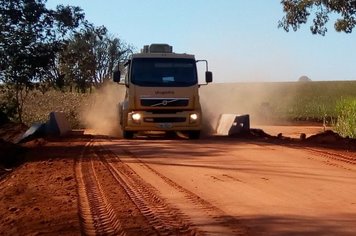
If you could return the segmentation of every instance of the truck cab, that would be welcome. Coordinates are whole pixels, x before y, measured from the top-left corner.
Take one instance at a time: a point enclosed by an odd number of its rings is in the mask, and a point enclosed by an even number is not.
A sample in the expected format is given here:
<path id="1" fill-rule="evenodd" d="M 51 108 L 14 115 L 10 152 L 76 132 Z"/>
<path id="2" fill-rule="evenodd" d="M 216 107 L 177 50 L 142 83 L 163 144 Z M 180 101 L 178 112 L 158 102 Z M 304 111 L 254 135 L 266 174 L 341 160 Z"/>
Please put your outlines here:
<path id="1" fill-rule="evenodd" d="M 198 75 L 196 62 L 194 55 L 174 53 L 171 46 L 166 44 L 152 44 L 144 47 L 140 53 L 133 54 L 125 64 L 126 70 L 125 80 L 126 92 L 124 101 L 119 104 L 119 110 L 120 124 L 124 138 L 133 138 L 135 133 L 147 131 L 179 131 L 187 134 L 190 139 L 199 139 L 202 126 L 202 112 L 200 103 L 198 90 L 200 86 L 198 82 Z M 205 60 L 206 66 L 205 79 L 207 84 L 212 82 L 212 73 L 208 71 L 207 63 Z M 120 83 L 121 72 L 117 68 L 113 75 L 114 81 Z"/>

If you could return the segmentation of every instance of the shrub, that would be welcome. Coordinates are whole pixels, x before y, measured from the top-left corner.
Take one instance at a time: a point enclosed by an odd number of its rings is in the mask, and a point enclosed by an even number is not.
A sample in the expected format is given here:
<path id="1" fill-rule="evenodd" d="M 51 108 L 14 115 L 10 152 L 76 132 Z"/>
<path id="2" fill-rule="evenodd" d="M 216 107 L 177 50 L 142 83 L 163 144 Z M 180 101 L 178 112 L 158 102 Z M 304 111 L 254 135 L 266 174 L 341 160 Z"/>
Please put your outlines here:
<path id="1" fill-rule="evenodd" d="M 356 99 L 354 98 L 345 98 L 347 99 L 342 99 L 337 103 L 336 107 L 336 111 L 338 115 L 337 122 L 335 126 L 335 130 L 341 135 L 345 137 L 356 138 Z"/>
<path id="2" fill-rule="evenodd" d="M 16 100 L 11 96 L 9 96 L 9 93 L 5 91 L 7 90 L 2 90 L 0 93 L 0 123 L 4 123 L 8 121 L 10 119 L 15 119 L 16 115 L 16 109 L 17 105 L 16 104 Z"/>
<path id="3" fill-rule="evenodd" d="M 68 120 L 72 128 L 82 128 L 79 119 L 79 115 L 83 106 L 88 102 L 89 94 L 83 94 L 67 92 L 64 93 L 59 91 L 51 90 L 48 91 L 44 94 L 38 91 L 34 90 L 30 92 L 30 95 L 24 104 L 24 109 L 23 120 L 26 125 L 31 125 L 34 123 L 45 122 L 48 120 L 48 116 L 51 111 L 60 111 L 65 113 Z"/>

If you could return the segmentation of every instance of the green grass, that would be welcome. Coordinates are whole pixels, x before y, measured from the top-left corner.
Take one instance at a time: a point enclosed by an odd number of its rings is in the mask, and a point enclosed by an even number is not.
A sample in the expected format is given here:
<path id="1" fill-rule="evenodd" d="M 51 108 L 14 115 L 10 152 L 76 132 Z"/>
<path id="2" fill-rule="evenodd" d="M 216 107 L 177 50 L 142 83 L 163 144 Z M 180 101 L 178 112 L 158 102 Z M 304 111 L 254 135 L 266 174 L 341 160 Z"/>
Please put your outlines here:
<path id="1" fill-rule="evenodd" d="M 335 130 L 341 135 L 345 137 L 356 138 L 356 98 L 346 98 L 341 100 L 337 103 L 336 108 L 338 112 L 338 117 L 337 122 L 335 126 Z"/>
<path id="2" fill-rule="evenodd" d="M 329 119 L 333 118 L 337 118 L 340 111 L 336 109 L 338 102 L 345 97 L 356 98 L 356 81 L 342 81 L 340 82 L 303 82 L 279 84 L 279 88 L 274 90 L 275 96 L 270 96 L 270 105 L 275 108 L 276 115 L 291 120 L 300 120 L 323 121 L 325 117 Z"/>

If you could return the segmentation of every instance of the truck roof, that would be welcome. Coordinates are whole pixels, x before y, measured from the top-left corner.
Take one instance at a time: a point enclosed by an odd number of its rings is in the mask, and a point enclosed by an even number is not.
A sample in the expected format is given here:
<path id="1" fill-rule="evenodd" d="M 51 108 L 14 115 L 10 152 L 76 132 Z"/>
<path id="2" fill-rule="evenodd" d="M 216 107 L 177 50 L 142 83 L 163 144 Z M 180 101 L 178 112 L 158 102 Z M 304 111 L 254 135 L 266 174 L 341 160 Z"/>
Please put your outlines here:
<path id="1" fill-rule="evenodd" d="M 191 59 L 195 59 L 194 55 L 182 53 L 183 54 L 177 53 L 137 53 L 132 55 L 132 59 L 137 58 L 174 58 Z"/>
<path id="2" fill-rule="evenodd" d="M 155 43 L 157 44 L 145 45 L 143 48 L 140 53 L 133 54 L 131 57 L 132 59 L 135 58 L 174 58 L 191 59 L 195 59 L 194 55 L 183 53 L 174 53 L 173 51 L 173 47 L 167 44 L 159 44 Z"/>

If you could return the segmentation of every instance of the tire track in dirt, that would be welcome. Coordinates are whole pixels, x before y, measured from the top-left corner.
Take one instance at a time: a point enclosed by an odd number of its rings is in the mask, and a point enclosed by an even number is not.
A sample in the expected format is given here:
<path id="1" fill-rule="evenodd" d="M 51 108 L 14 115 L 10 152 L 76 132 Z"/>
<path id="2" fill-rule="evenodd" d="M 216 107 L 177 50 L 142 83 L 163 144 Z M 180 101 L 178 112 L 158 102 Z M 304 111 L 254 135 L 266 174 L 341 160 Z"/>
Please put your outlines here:
<path id="1" fill-rule="evenodd" d="M 203 234 L 193 227 L 192 226 L 188 219 L 178 210 L 168 205 L 165 200 L 159 197 L 156 189 L 147 183 L 128 166 L 124 163 L 112 152 L 102 147 L 100 155 L 102 161 L 115 178 L 138 208 L 149 223 L 154 229 L 158 235 L 198 235 Z"/>
<path id="2" fill-rule="evenodd" d="M 78 202 L 79 213 L 82 231 L 82 234 L 87 235 L 118 235 L 123 236 L 125 233 L 110 203 L 107 199 L 98 179 L 94 166 L 91 153 L 93 146 L 93 142 L 88 142 L 83 150 L 81 155 L 75 166 L 76 180 L 77 180 L 79 201 Z M 90 160 L 83 160 L 85 155 Z"/>
<path id="3" fill-rule="evenodd" d="M 154 169 L 150 166 L 144 162 L 138 157 L 127 149 L 123 149 L 123 154 L 135 159 L 143 166 L 160 178 L 169 185 L 184 195 L 184 197 L 196 207 L 204 211 L 206 215 L 211 218 L 215 225 L 220 225 L 229 228 L 229 232 L 233 235 L 248 235 L 248 228 L 242 225 L 242 224 L 238 219 L 234 217 L 229 215 L 225 212 L 219 208 L 213 205 L 209 202 L 200 197 L 196 194 L 185 188 L 181 186 L 169 178 Z M 116 155 L 115 153 L 112 154 Z"/>
<path id="4" fill-rule="evenodd" d="M 306 147 L 306 149 L 308 152 L 320 157 L 321 157 L 335 161 L 337 161 L 353 165 L 356 165 L 356 154 L 354 153 L 350 153 L 344 154 L 344 152 L 339 152 L 327 150 L 319 149 L 314 148 Z M 344 169 L 351 170 L 351 169 L 339 164 L 331 164 L 333 165 Z"/>
<path id="5" fill-rule="evenodd" d="M 78 204 L 80 221 L 83 235 L 138 235 L 133 232 L 127 232 L 123 222 L 120 222 L 120 215 L 116 214 L 124 209 L 127 212 L 134 210 L 125 205 L 119 205 L 110 201 L 109 193 L 110 189 L 105 188 L 102 181 L 110 181 L 111 186 L 115 188 L 122 188 L 127 199 L 130 199 L 146 221 L 139 226 L 141 229 L 135 229 L 141 235 L 201 235 L 203 233 L 192 227 L 187 218 L 177 209 L 171 207 L 162 199 L 158 196 L 157 191 L 154 187 L 148 184 L 129 167 L 120 161 L 110 152 L 100 146 L 101 145 L 92 141 L 87 143 L 80 158 L 76 163 L 75 168 L 79 199 Z M 97 176 L 103 174 L 102 171 L 114 178 L 103 180 L 103 176 Z"/>

